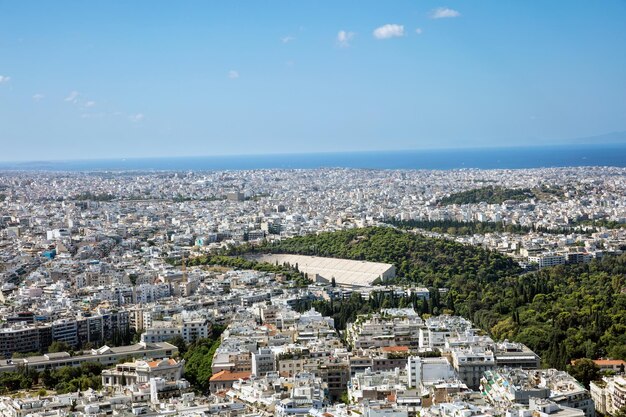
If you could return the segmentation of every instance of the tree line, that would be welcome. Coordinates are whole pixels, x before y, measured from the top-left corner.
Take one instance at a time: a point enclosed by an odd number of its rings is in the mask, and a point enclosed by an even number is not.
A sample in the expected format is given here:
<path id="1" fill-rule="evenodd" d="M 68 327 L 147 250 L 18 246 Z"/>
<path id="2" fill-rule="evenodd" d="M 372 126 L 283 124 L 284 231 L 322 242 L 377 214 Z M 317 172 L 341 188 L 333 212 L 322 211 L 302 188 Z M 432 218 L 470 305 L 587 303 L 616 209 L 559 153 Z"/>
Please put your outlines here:
<path id="1" fill-rule="evenodd" d="M 345 330 L 348 323 L 354 322 L 357 316 L 371 314 L 387 308 L 412 308 L 422 315 L 436 315 L 440 313 L 445 313 L 452 314 L 454 311 L 439 307 L 442 305 L 438 297 L 438 290 L 431 287 L 430 291 L 431 297 L 428 301 L 413 294 L 410 296 L 402 295 L 398 295 L 392 292 L 373 292 L 365 301 L 359 293 L 354 293 L 348 298 L 342 299 L 320 300 L 299 300 L 293 308 L 299 312 L 304 312 L 313 308 L 324 316 L 333 317 L 335 328 L 339 331 Z"/>
<path id="2" fill-rule="evenodd" d="M 593 231 L 597 231 L 597 228 L 616 229 L 626 228 L 626 223 L 621 223 L 617 221 L 606 219 L 587 219 L 583 220 L 579 220 L 572 222 L 573 225 L 578 226 L 587 226 L 593 230 Z"/>
<path id="3" fill-rule="evenodd" d="M 567 234 L 573 231 L 569 228 L 551 228 L 506 224 L 502 222 L 470 221 L 466 222 L 454 220 L 402 220 L 390 219 L 386 223 L 402 229 L 412 229 L 417 228 L 438 233 L 444 233 L 456 236 L 461 236 L 477 234 L 498 233 L 526 234 L 530 232 L 534 232 L 550 234 Z"/>
<path id="4" fill-rule="evenodd" d="M 191 258 L 185 261 L 187 266 L 199 266 L 203 265 L 216 266 L 221 266 L 243 270 L 252 270 L 283 275 L 288 280 L 292 281 L 299 286 L 304 286 L 308 284 L 308 280 L 305 274 L 297 269 L 297 266 L 293 267 L 287 264 L 275 264 L 246 259 L 237 255 L 242 254 L 241 249 L 232 248 L 229 252 L 232 256 L 224 255 L 203 255 Z M 165 261 L 172 265 L 181 265 L 182 261 L 178 259 L 169 258 Z M 246 244 L 245 248 L 252 248 Z"/>

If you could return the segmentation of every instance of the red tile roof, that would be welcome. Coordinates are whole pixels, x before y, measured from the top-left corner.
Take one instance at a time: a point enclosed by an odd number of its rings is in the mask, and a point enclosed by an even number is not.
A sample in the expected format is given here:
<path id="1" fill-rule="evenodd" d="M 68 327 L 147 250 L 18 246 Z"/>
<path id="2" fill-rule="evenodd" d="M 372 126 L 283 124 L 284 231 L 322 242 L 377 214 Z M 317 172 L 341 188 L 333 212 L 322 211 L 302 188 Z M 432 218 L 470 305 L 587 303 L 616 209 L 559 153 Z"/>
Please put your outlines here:
<path id="1" fill-rule="evenodd" d="M 163 361 L 159 360 L 155 360 L 153 361 L 147 362 L 147 363 L 150 368 L 154 368 L 159 366 L 159 364 Z M 170 365 L 172 366 L 177 364 L 176 360 L 171 358 L 167 360 L 168 365 Z"/>
<path id="2" fill-rule="evenodd" d="M 626 367 L 626 362 L 622 360 L 621 360 L 599 359 L 601 360 L 594 360 L 595 363 L 600 366 L 614 366 L 625 365 Z"/>
<path id="3" fill-rule="evenodd" d="M 408 352 L 409 348 L 406 346 L 390 346 L 388 347 L 383 347 L 380 349 L 384 352 Z"/>
<path id="4" fill-rule="evenodd" d="M 211 382 L 216 381 L 236 381 L 240 379 L 249 379 L 252 373 L 248 372 L 231 372 L 226 370 L 222 370 L 211 377 L 210 380 Z"/>

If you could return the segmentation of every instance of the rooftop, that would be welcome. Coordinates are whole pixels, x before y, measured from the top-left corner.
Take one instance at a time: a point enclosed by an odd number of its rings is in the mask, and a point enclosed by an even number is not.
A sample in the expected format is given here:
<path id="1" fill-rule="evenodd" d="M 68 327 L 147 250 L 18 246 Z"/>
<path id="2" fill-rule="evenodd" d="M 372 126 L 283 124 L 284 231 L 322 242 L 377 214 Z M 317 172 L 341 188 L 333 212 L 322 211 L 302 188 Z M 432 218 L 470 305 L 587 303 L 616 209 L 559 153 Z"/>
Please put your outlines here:
<path id="1" fill-rule="evenodd" d="M 211 382 L 220 381 L 235 381 L 241 379 L 249 379 L 252 373 L 248 372 L 232 372 L 225 370 L 223 370 L 211 376 L 210 380 Z"/>

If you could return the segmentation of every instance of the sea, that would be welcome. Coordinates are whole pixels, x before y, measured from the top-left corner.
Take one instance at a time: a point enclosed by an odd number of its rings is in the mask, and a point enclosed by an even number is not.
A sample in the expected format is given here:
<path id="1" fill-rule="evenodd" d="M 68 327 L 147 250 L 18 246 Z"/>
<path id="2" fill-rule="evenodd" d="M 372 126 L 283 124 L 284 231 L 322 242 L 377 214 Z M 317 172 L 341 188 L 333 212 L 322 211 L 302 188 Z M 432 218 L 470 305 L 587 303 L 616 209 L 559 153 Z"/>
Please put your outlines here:
<path id="1" fill-rule="evenodd" d="M 626 143 L 614 144 L 534 146 L 522 147 L 445 149 L 322 153 L 210 156 L 78 160 L 57 161 L 0 162 L 0 170 L 9 171 L 202 171 L 227 170 L 294 169 L 340 168 L 377 169 L 425 169 L 429 170 L 478 169 L 515 169 L 561 167 L 600 166 L 626 167 Z"/>

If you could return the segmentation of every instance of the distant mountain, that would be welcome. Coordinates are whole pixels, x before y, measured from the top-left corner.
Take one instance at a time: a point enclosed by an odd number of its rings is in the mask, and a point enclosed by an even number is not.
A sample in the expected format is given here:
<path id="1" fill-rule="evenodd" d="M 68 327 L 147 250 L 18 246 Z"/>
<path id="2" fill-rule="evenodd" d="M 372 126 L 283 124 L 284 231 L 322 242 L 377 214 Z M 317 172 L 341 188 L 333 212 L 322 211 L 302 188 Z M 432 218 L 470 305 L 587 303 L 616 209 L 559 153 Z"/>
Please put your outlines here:
<path id="1" fill-rule="evenodd" d="M 615 132 L 594 136 L 578 138 L 562 141 L 573 144 L 621 144 L 626 143 L 626 131 L 622 131 L 620 132 Z"/>

